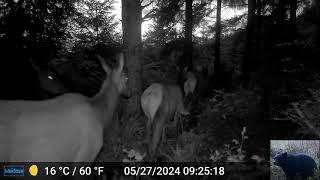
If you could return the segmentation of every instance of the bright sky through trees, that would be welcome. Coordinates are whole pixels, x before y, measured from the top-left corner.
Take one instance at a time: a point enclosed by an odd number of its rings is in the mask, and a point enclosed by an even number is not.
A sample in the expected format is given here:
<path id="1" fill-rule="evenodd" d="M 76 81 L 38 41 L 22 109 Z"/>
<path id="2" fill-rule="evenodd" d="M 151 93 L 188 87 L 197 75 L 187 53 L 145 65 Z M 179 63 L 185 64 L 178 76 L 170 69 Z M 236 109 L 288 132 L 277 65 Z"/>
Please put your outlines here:
<path id="1" fill-rule="evenodd" d="M 222 6 L 222 20 L 230 19 L 231 18 L 235 16 L 240 15 L 246 12 L 246 9 L 240 9 L 242 10 L 236 9 L 232 9 L 224 6 L 223 8 Z M 121 0 L 115 0 L 114 7 L 114 14 L 116 14 L 116 18 L 119 19 L 121 19 Z M 149 27 L 152 23 L 151 19 L 150 21 L 146 21 L 142 23 L 142 33 L 143 35 L 147 32 Z M 205 19 L 208 20 L 208 24 L 206 25 L 211 25 L 215 23 L 215 18 L 207 18 Z M 196 29 L 194 33 L 197 35 L 199 35 L 199 29 Z M 149 1 L 150 0 L 146 0 L 142 3 L 146 5 Z M 147 13 L 149 9 L 147 9 L 142 13 L 145 14 Z M 214 17 L 216 12 L 214 11 L 212 15 Z M 119 24 L 119 31 L 121 28 L 121 24 Z M 214 5 L 213 3 L 212 8 L 215 8 L 215 4 Z M 148 8 L 152 8 L 152 4 L 151 6 Z"/>

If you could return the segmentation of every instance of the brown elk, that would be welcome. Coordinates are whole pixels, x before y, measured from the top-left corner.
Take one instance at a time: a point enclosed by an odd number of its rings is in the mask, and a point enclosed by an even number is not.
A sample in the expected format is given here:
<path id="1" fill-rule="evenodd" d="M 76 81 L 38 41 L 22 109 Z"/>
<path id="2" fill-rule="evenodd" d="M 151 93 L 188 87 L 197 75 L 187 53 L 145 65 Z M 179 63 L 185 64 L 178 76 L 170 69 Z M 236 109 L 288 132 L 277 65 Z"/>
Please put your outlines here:
<path id="1" fill-rule="evenodd" d="M 0 161 L 13 162 L 88 162 L 94 161 L 103 144 L 103 130 L 112 124 L 112 117 L 118 102 L 119 94 L 125 94 L 127 78 L 123 72 L 124 60 L 123 53 L 118 58 L 119 64 L 117 68 L 111 69 L 99 55 L 97 57 L 101 63 L 103 68 L 106 73 L 106 77 L 98 93 L 94 96 L 89 98 L 80 94 L 72 93 L 68 93 L 48 100 L 36 101 L 12 100 L 14 101 L 0 100 Z"/>
<path id="2" fill-rule="evenodd" d="M 185 75 L 186 81 L 184 83 L 184 88 L 185 96 L 189 96 L 188 95 L 193 93 L 195 91 L 197 83 L 197 79 L 194 73 L 190 71 L 186 72 Z"/>
<path id="3" fill-rule="evenodd" d="M 176 117 L 177 113 L 185 115 L 189 114 L 184 105 L 183 100 L 183 95 L 182 91 L 178 85 L 172 84 L 157 83 L 153 83 L 144 91 L 141 97 L 141 106 L 144 113 L 148 117 L 147 124 L 147 129 L 146 138 L 148 145 L 148 153 L 151 160 L 154 156 L 157 148 L 162 138 L 163 139 L 165 135 L 165 127 L 173 117 L 175 127 L 179 123 Z"/>

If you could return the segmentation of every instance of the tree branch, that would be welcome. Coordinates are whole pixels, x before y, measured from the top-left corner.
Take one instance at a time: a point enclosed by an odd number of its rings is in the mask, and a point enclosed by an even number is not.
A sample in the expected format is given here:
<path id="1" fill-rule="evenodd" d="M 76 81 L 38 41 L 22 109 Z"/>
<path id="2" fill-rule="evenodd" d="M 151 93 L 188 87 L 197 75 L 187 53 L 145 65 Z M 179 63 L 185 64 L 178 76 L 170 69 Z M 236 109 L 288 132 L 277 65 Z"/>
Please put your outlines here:
<path id="1" fill-rule="evenodd" d="M 151 4 L 155 1 L 151 0 L 149 3 L 143 6 L 141 6 L 141 9 L 143 9 L 151 5 Z M 142 3 L 143 0 L 140 2 Z"/>
<path id="2" fill-rule="evenodd" d="M 208 16 L 208 18 L 212 19 L 216 19 L 216 16 Z"/>
<path id="3" fill-rule="evenodd" d="M 143 22 L 144 21 L 149 18 L 150 19 L 154 17 L 155 15 L 155 9 L 154 9 L 150 11 L 149 11 L 146 15 L 142 17 Z"/>

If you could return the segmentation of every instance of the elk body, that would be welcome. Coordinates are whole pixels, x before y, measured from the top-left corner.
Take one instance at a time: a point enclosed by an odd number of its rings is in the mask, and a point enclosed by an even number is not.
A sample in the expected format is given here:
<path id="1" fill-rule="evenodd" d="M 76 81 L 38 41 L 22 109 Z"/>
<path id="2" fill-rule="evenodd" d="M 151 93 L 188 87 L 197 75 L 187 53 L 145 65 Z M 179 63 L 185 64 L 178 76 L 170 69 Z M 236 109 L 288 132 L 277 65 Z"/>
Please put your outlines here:
<path id="1" fill-rule="evenodd" d="M 103 132 L 104 128 L 111 124 L 112 116 L 117 104 L 120 93 L 124 92 L 126 85 L 127 78 L 122 71 L 124 62 L 122 53 L 119 57 L 119 66 L 112 70 L 105 63 L 102 58 L 98 56 L 104 70 L 107 74 L 99 92 L 94 96 L 90 98 L 77 94 L 68 93 L 49 100 L 37 101 L 26 101 L 18 100 L 10 101 L 0 100 L 0 161 L 15 162 L 24 162 L 28 161 L 43 162 L 91 162 L 95 159 L 103 144 Z"/>
<path id="2" fill-rule="evenodd" d="M 175 117 L 176 113 L 184 114 L 185 115 L 189 114 L 185 107 L 183 103 L 183 95 L 181 90 L 179 86 L 160 83 L 153 83 L 144 91 L 141 97 L 141 106 L 144 113 L 148 117 L 147 126 L 147 133 L 148 152 L 151 160 L 155 154 L 158 144 L 160 143 L 161 137 L 165 135 L 164 130 L 165 127 L 168 122 Z M 177 120 L 176 118 L 174 124 L 177 124 Z"/>

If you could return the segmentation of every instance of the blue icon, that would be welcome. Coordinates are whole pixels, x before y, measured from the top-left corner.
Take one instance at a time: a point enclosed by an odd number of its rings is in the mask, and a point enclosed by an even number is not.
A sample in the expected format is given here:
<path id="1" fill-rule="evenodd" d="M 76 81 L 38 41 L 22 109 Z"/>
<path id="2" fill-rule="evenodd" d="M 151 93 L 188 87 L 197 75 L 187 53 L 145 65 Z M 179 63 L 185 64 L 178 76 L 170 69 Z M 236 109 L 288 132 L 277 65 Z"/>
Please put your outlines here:
<path id="1" fill-rule="evenodd" d="M 4 166 L 3 172 L 4 176 L 24 176 L 24 166 Z"/>

